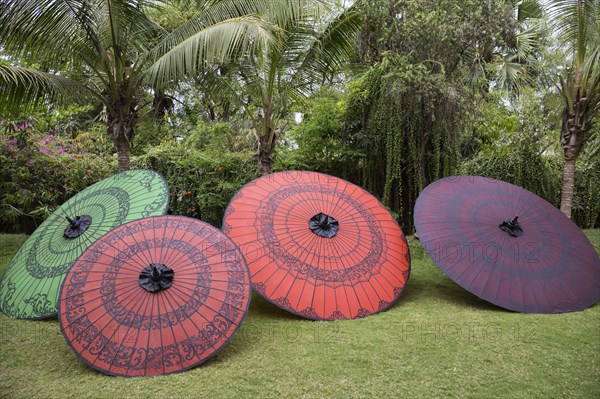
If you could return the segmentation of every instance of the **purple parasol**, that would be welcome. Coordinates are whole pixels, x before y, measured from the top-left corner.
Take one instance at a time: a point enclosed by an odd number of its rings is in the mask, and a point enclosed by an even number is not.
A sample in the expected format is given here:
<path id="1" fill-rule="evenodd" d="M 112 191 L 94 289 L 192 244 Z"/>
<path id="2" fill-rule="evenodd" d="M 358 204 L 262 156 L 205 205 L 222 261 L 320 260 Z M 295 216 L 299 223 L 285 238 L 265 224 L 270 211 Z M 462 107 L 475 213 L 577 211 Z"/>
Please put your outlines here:
<path id="1" fill-rule="evenodd" d="M 579 228 L 551 204 L 525 189 L 502 181 L 476 176 L 447 177 L 426 187 L 416 201 L 414 218 L 417 232 L 426 252 L 445 274 L 468 291 L 489 302 L 510 310 L 527 313 L 559 313 L 583 310 L 597 302 L 600 297 L 600 260 L 593 246 Z"/>

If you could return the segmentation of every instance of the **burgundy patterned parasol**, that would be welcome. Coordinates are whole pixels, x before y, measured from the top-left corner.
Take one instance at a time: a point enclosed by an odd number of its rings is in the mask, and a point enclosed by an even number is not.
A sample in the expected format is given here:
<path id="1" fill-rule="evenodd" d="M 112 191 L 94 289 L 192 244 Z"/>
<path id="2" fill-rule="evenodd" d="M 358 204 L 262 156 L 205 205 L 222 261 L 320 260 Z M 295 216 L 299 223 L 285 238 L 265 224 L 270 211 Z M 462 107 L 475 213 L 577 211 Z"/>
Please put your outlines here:
<path id="1" fill-rule="evenodd" d="M 145 376 L 174 373 L 185 370 L 205 361 L 226 345 L 239 328 L 249 305 L 251 290 L 248 268 L 238 247 L 218 229 L 195 219 L 177 216 L 162 216 L 137 220 L 121 226 L 102 237 L 85 251 L 68 272 L 59 297 L 59 319 L 62 332 L 72 349 L 89 365 L 107 374 L 126 376 Z"/>
<path id="2" fill-rule="evenodd" d="M 462 287 L 481 298 L 494 304 L 510 310 L 528 313 L 557 313 L 578 311 L 593 305 L 600 297 L 600 261 L 595 249 L 580 229 L 557 209 L 549 203 L 527 190 L 502 181 L 476 176 L 459 176 L 445 178 L 427 186 L 420 195 L 415 206 L 414 220 L 419 237 L 427 253 L 443 272 Z"/>

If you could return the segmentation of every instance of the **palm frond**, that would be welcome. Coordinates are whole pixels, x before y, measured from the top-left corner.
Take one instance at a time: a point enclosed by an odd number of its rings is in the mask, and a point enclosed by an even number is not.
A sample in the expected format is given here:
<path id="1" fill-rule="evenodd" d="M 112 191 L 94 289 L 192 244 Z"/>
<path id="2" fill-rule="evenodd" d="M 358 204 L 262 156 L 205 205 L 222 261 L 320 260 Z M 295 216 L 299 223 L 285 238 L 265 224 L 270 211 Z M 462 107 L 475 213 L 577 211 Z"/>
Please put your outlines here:
<path id="1" fill-rule="evenodd" d="M 568 46 L 573 49 L 577 64 L 582 65 L 585 59 L 585 55 L 589 40 L 596 37 L 600 32 L 600 30 L 598 18 L 600 14 L 600 2 L 597 0 L 548 0 L 547 5 L 547 13 L 554 29 L 563 44 Z"/>
<path id="2" fill-rule="evenodd" d="M 157 38 L 165 35 L 166 31 L 148 18 L 144 11 L 146 2 L 123 0 L 113 0 L 109 1 L 104 1 L 102 5 L 98 10 L 101 16 L 99 23 L 103 25 L 100 30 L 103 34 L 107 48 L 127 48 L 129 53 L 133 51 L 144 52 L 149 51 Z"/>
<path id="3" fill-rule="evenodd" d="M 539 1 L 540 0 L 522 0 L 517 7 L 517 20 L 520 22 L 524 22 L 529 19 L 537 19 L 542 18 L 543 14 L 543 9 Z"/>
<path id="4" fill-rule="evenodd" d="M 142 0 L 7 0 L 0 3 L 0 45 L 5 53 L 10 54 L 20 59 L 31 60 L 36 63 L 46 63 L 57 68 L 69 68 L 78 63 L 85 65 L 97 75 L 105 78 L 107 87 L 115 78 L 115 58 L 123 57 L 129 65 L 135 65 L 137 60 L 148 51 L 155 38 L 164 34 L 160 27 L 148 19 L 143 12 L 147 7 L 156 7 L 156 1 Z"/>
<path id="5" fill-rule="evenodd" d="M 252 45 L 264 44 L 272 38 L 270 31 L 272 26 L 261 18 L 255 15 L 233 18 L 204 26 L 197 32 L 188 36 L 175 44 L 170 35 L 155 49 L 150 57 L 155 59 L 154 63 L 149 68 L 145 79 L 153 85 L 162 85 L 169 81 L 178 79 L 184 76 L 195 75 L 208 63 L 221 62 L 241 48 L 246 48 Z"/>
<path id="6" fill-rule="evenodd" d="M 503 89 L 519 91 L 518 89 L 532 84 L 533 78 L 526 70 L 527 66 L 519 62 L 514 62 L 518 59 L 514 56 L 503 57 L 502 61 L 498 65 L 496 76 L 496 80 L 499 88 Z"/>
<path id="7" fill-rule="evenodd" d="M 273 118 L 284 117 L 289 110 L 292 103 L 304 101 L 315 86 L 322 83 L 325 76 L 333 73 L 343 66 L 349 55 L 355 48 L 354 33 L 360 29 L 360 18 L 356 6 L 342 11 L 332 6 L 331 1 L 309 0 L 283 0 L 271 3 L 272 7 L 265 15 L 265 19 L 277 25 L 280 29 L 273 31 L 274 39 L 264 47 L 258 47 L 251 53 L 242 58 L 238 64 L 240 81 L 244 93 L 248 93 L 261 108 L 269 107 L 274 109 Z M 356 5 L 362 3 L 357 0 Z"/>
<path id="8" fill-rule="evenodd" d="M 582 88 L 583 92 L 582 95 L 588 98 L 588 106 L 590 109 L 590 113 L 593 115 L 600 111 L 600 46 L 596 46 L 588 56 L 582 70 Z"/>
<path id="9" fill-rule="evenodd" d="M 248 115 L 249 117 L 253 117 L 249 112 L 247 105 L 247 99 L 243 97 L 246 93 L 235 87 L 235 80 L 230 77 L 226 77 L 213 70 L 207 70 L 202 75 L 197 83 L 202 90 L 207 93 L 213 98 L 225 98 L 232 101 L 236 104 L 241 105 L 243 109 Z"/>
<path id="10" fill-rule="evenodd" d="M 98 29 L 98 13 L 100 1 L 96 0 L 8 0 L 0 3 L 0 43 L 6 52 L 25 58 L 31 57 L 37 60 L 44 60 L 59 61 L 64 58 L 68 58 L 70 53 L 77 55 L 82 49 L 81 44 L 85 42 L 86 36 L 93 36 Z M 64 52 L 67 48 L 70 52 Z"/>
<path id="11" fill-rule="evenodd" d="M 516 35 L 516 45 L 513 50 L 518 59 L 523 61 L 528 60 L 532 60 L 535 58 L 535 54 L 540 51 L 544 40 L 540 37 L 542 30 L 536 25 L 535 25 L 520 32 Z"/>
<path id="12" fill-rule="evenodd" d="M 76 81 L 57 75 L 14 66 L 0 65 L 0 115 L 8 115 L 17 114 L 23 112 L 41 103 L 68 104 L 76 102 L 82 102 L 91 97 L 91 94 L 84 85 Z"/>
<path id="13" fill-rule="evenodd" d="M 332 9 L 331 5 L 326 1 L 322 0 L 273 0 L 265 2 L 265 7 L 257 11 L 268 20 L 285 31 L 289 31 L 295 28 L 298 21 L 310 21 L 317 22 L 329 13 Z"/>
<path id="14" fill-rule="evenodd" d="M 559 86 L 558 84 L 559 91 L 565 102 L 565 105 L 570 109 L 568 110 L 573 111 L 574 91 L 573 77 L 571 73 L 567 73 L 566 80 L 563 76 L 559 76 Z"/>
<path id="15" fill-rule="evenodd" d="M 347 61 L 355 50 L 356 46 L 355 36 L 361 28 L 362 17 L 353 6 L 343 12 L 330 22 L 322 33 L 315 37 L 305 57 L 300 70 L 313 69 L 322 72 L 327 72 L 334 71 L 342 67 Z"/>
<path id="16" fill-rule="evenodd" d="M 264 10 L 264 4 L 269 2 L 257 0 L 224 0 L 204 2 L 204 6 L 199 9 L 196 16 L 183 24 L 165 37 L 155 48 L 152 55 L 157 58 L 163 55 L 170 49 L 178 45 L 207 28 L 225 21 L 246 16 L 257 15 Z"/>

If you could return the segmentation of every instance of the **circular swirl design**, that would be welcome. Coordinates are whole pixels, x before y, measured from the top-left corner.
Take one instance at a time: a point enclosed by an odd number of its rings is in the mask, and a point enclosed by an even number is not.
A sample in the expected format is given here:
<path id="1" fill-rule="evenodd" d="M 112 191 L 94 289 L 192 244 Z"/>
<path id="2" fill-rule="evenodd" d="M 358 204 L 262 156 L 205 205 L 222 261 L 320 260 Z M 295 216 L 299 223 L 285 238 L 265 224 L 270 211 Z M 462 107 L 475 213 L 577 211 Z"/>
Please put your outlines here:
<path id="1" fill-rule="evenodd" d="M 397 223 L 377 199 L 359 187 L 338 178 L 314 172 L 295 171 L 277 173 L 259 178 L 247 184 L 234 196 L 225 213 L 223 229 L 240 247 L 248 262 L 254 288 L 268 300 L 289 311 L 313 319 L 349 319 L 366 316 L 386 309 L 397 300 L 407 281 L 410 268 L 410 258 L 407 244 Z M 337 233 L 331 237 L 315 234 L 310 227 L 310 219 L 322 213 L 337 222 Z"/>
<path id="2" fill-rule="evenodd" d="M 251 286 L 248 268 L 238 247 L 218 229 L 194 219 L 178 216 L 157 216 L 138 220 L 122 225 L 101 238 L 84 252 L 68 273 L 60 294 L 59 317 L 62 332 L 72 349 L 89 365 L 107 374 L 126 376 L 149 376 L 183 371 L 205 361 L 219 351 L 232 337 L 241 325 L 251 299 Z M 139 285 L 139 276 L 150 264 L 159 265 L 173 272 L 169 288 L 151 292 Z"/>
<path id="3" fill-rule="evenodd" d="M 442 179 L 427 186 L 420 195 L 416 203 L 414 219 L 417 232 L 426 252 L 445 274 L 468 291 L 491 303 L 513 311 L 529 313 L 558 313 L 582 310 L 597 302 L 600 297 L 600 261 L 594 248 L 580 229 L 551 204 L 523 188 L 498 180 L 476 176 L 456 176 Z M 502 223 L 516 217 L 523 233 L 517 236 L 513 236 L 499 228 Z"/>
<path id="4" fill-rule="evenodd" d="M 57 314 L 56 305 L 59 289 L 68 270 L 81 253 L 98 238 L 118 226 L 129 221 L 152 215 L 161 215 L 165 213 L 168 205 L 168 185 L 162 176 L 150 170 L 133 170 L 114 175 L 87 188 L 61 205 L 53 214 L 49 216 L 29 238 L 10 262 L 0 283 L 0 310 L 13 317 L 34 319 L 51 317 Z M 67 218 L 72 219 L 85 214 L 92 219 L 92 223 L 79 237 L 69 238 L 64 237 L 65 228 L 70 225 Z"/>

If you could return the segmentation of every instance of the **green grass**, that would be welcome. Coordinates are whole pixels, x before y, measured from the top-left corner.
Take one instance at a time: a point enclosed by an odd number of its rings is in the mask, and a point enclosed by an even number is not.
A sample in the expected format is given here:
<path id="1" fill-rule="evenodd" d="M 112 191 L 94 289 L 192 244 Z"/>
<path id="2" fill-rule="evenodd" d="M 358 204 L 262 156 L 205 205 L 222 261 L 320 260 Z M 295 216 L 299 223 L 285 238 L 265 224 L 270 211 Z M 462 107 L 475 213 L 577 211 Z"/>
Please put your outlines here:
<path id="1" fill-rule="evenodd" d="M 123 378 L 106 376 L 86 366 L 68 347 L 59 331 L 57 320 L 31 322 L 13 319 L 0 314 L 0 398 L 85 398 L 158 398 L 179 397 L 236 398 L 240 397 L 301 398 L 337 397 L 342 398 L 435 397 L 600 398 L 600 303 L 582 312 L 554 315 L 532 315 L 509 312 L 493 306 L 468 293 L 448 279 L 424 254 L 419 243 L 413 241 L 410 246 L 413 259 L 410 281 L 399 303 L 386 312 L 363 319 L 350 321 L 318 322 L 301 319 L 280 310 L 258 296 L 254 297 L 244 324 L 233 340 L 215 357 L 204 364 L 184 373 L 151 378 Z M 0 272 L 26 237 L 0 234 Z M 600 230 L 586 232 L 596 247 L 600 249 Z"/>

